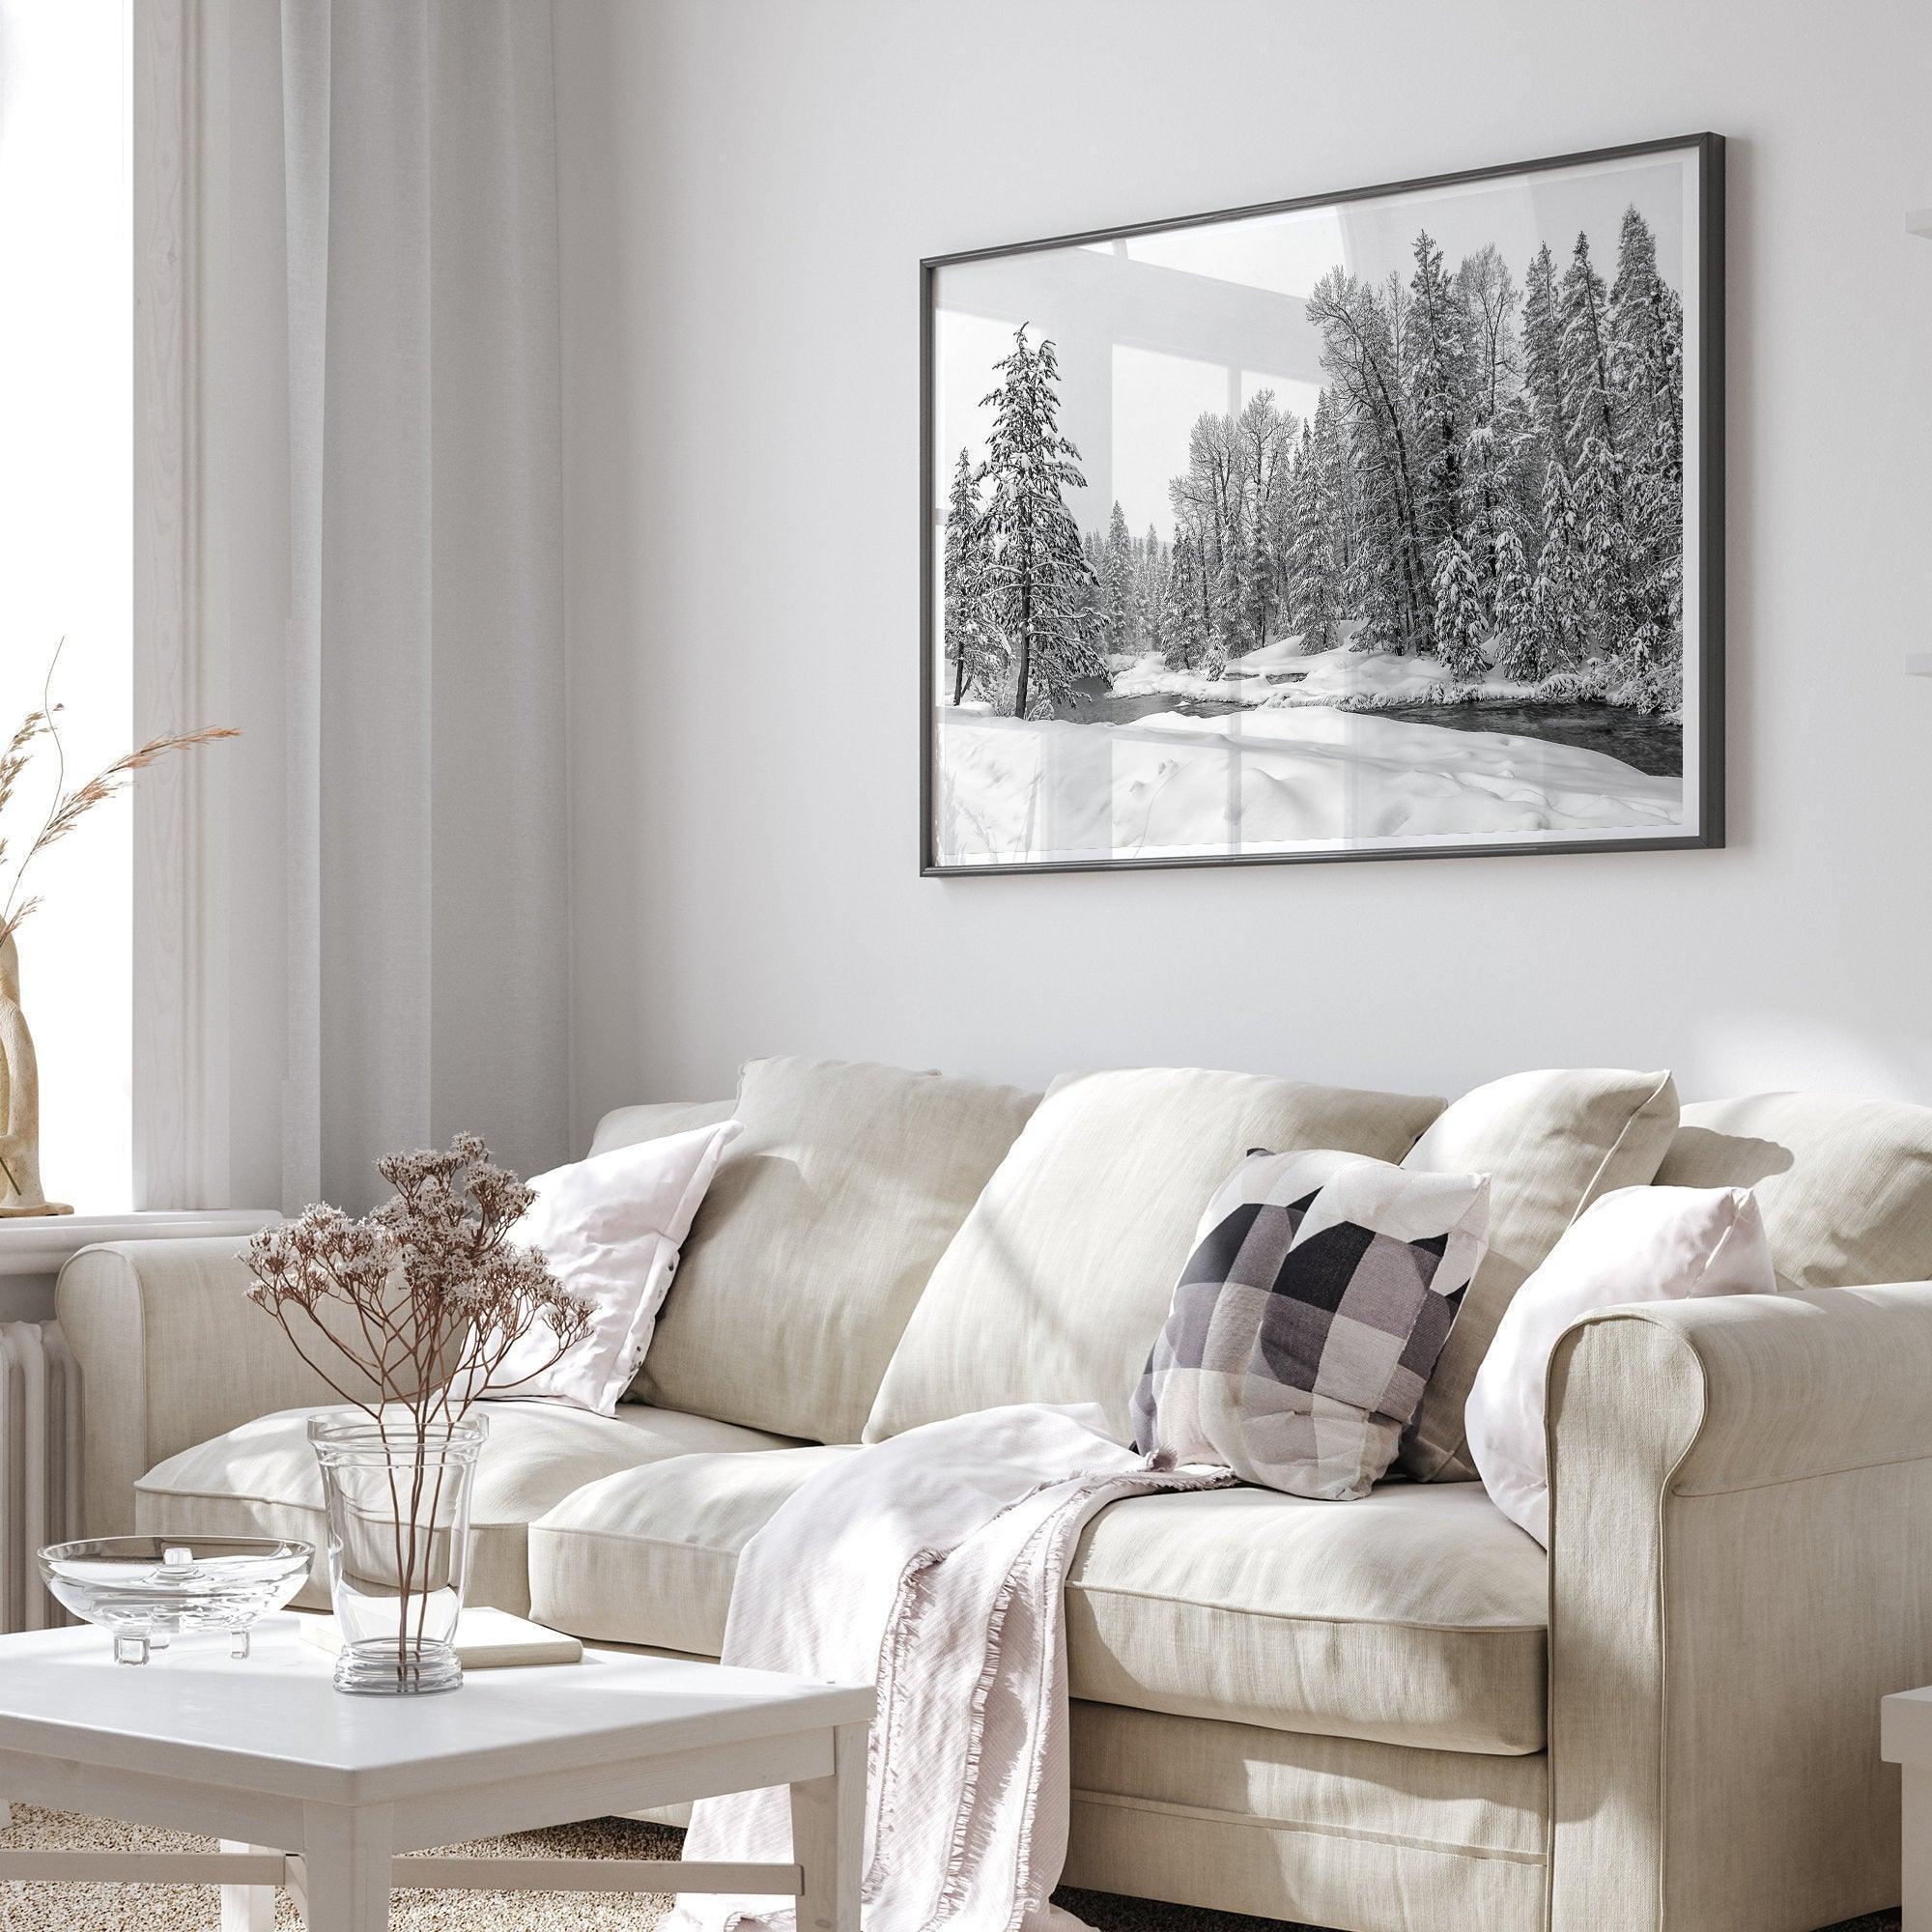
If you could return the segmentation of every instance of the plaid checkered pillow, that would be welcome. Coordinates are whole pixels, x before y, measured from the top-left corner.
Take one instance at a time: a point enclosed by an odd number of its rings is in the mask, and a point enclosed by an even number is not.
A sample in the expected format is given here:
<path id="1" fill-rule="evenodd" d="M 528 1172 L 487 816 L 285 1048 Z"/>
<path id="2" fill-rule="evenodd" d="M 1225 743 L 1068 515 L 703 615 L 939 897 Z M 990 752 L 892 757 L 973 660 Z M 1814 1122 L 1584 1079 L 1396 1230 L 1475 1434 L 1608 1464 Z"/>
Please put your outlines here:
<path id="1" fill-rule="evenodd" d="M 1133 1400 L 1137 1445 L 1182 1463 L 1224 1463 L 1245 1481 L 1304 1496 L 1344 1499 L 1363 1496 L 1392 1463 L 1486 1244 L 1490 1181 L 1486 1175 L 1420 1173 L 1347 1151 L 1255 1152 L 1219 1188 L 1198 1225 L 1197 1239 Z"/>

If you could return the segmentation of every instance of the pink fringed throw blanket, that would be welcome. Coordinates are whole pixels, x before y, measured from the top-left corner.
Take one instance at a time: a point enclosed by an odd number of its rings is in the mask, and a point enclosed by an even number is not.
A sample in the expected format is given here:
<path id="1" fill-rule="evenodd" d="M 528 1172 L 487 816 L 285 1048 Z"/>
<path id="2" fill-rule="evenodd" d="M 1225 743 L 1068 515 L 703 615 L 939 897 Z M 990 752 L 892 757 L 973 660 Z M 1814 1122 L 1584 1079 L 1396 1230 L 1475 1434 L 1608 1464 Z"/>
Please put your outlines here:
<path id="1" fill-rule="evenodd" d="M 839 1459 L 798 1491 L 745 1548 L 737 1570 L 724 1645 L 724 1662 L 834 1680 L 877 1682 L 880 1704 L 871 1738 L 862 1905 L 866 1932 L 1063 1932 L 1080 1922 L 1048 1902 L 1065 1861 L 1068 1824 L 1068 1715 L 1062 1586 L 1080 1529 L 1103 1504 L 1149 1490 L 1216 1487 L 1234 1480 L 1225 1468 L 1168 1468 L 1109 1439 L 1099 1408 L 1013 1406 L 929 1425 Z M 695 1860 L 789 1861 L 789 1804 L 781 1789 L 707 1800 L 697 1804 L 684 1852 Z M 794 1916 L 769 1899 L 683 1894 L 678 1915 L 687 1932 L 724 1932 L 750 1922 L 789 1929 Z"/>

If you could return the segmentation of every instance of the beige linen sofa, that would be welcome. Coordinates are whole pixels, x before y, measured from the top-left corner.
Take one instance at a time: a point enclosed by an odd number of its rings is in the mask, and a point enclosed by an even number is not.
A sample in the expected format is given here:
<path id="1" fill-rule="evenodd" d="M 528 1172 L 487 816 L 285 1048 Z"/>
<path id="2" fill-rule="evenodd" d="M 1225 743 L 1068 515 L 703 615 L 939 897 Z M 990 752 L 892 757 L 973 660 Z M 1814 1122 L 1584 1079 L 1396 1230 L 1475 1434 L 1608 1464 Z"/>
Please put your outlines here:
<path id="1" fill-rule="evenodd" d="M 810 1471 L 860 1440 L 998 1401 L 1084 1399 L 1123 1409 L 1207 1194 L 1248 1146 L 1334 1146 L 1494 1175 L 1495 1234 L 1398 1476 L 1358 1503 L 1313 1502 L 1252 1488 L 1121 1501 L 1089 1526 L 1065 1592 L 1074 1747 L 1070 1884 L 1365 1932 L 1804 1932 L 1897 1900 L 1897 1773 L 1877 1758 L 1878 1698 L 1932 1677 L 1932 1110 L 1823 1095 L 1775 1095 L 1682 1111 L 1665 1076 L 1600 1070 L 1519 1077 L 1453 1103 L 1176 1068 L 1062 1079 L 1045 1097 L 891 1068 L 781 1060 L 747 1066 L 734 1108 L 746 1124 L 698 1220 L 635 1393 L 612 1419 L 532 1402 L 496 1403 L 478 1490 L 473 1595 L 602 1641 L 717 1656 L 738 1550 Z M 90 1528 L 321 1534 L 320 1492 L 301 1422 L 329 1399 L 244 1293 L 232 1242 L 184 1241 L 90 1249 L 64 1271 L 58 1310 L 84 1372 Z M 1650 1180 L 1757 1185 L 1786 1293 L 1610 1310 L 1564 1336 L 1549 1372 L 1553 1541 L 1548 1554 L 1492 1508 L 1461 1456 L 1460 1403 L 1507 1296 L 1588 1200 Z M 625 1108 L 599 1127 L 599 1148 L 724 1116 L 727 1105 Z"/>

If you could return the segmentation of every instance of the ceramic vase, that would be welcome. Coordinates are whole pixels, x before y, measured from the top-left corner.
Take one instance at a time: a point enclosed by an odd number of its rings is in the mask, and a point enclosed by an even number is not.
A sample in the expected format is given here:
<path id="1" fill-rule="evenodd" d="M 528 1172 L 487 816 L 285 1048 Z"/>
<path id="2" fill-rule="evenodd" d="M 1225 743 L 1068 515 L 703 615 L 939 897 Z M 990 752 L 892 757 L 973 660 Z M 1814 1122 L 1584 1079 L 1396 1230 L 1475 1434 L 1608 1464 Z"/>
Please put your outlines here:
<path id="1" fill-rule="evenodd" d="M 0 1216 L 54 1215 L 72 1212 L 71 1207 L 45 1200 L 40 1176 L 37 1064 L 33 1042 L 20 1003 L 18 960 L 14 935 L 10 931 L 0 943 Z"/>

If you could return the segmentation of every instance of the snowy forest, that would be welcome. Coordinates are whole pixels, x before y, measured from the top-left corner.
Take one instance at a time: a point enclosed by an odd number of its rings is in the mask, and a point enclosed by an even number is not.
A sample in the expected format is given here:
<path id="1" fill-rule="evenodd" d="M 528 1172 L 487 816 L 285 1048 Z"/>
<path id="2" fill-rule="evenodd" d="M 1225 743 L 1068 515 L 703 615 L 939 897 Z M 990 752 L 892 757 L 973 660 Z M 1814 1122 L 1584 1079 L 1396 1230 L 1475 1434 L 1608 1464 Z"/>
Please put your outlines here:
<path id="1" fill-rule="evenodd" d="M 1492 244 L 1451 266 L 1427 231 L 1415 237 L 1411 270 L 1372 281 L 1331 269 L 1307 299 L 1324 375 L 1317 407 L 1302 420 L 1263 389 L 1236 413 L 1201 414 L 1169 488 L 1173 533 L 1131 531 L 1118 503 L 1107 530 L 1081 532 L 1066 495 L 1084 486 L 1080 454 L 1061 429 L 1055 343 L 1024 325 L 997 367 L 983 461 L 960 450 L 945 494 L 942 701 L 997 719 L 1074 719 L 1082 696 L 1130 681 L 1179 694 L 1244 677 L 1248 707 L 1333 704 L 1349 711 L 1428 703 L 1596 706 L 1675 722 L 1683 704 L 1684 319 L 1681 298 L 1660 272 L 1653 229 L 1632 206 L 1606 278 L 1582 233 L 1561 258 L 1545 242 L 1518 274 Z M 1296 659 L 1336 661 L 1334 676 L 1295 671 Z M 1381 680 L 1359 675 L 1366 658 L 1382 664 Z"/>

